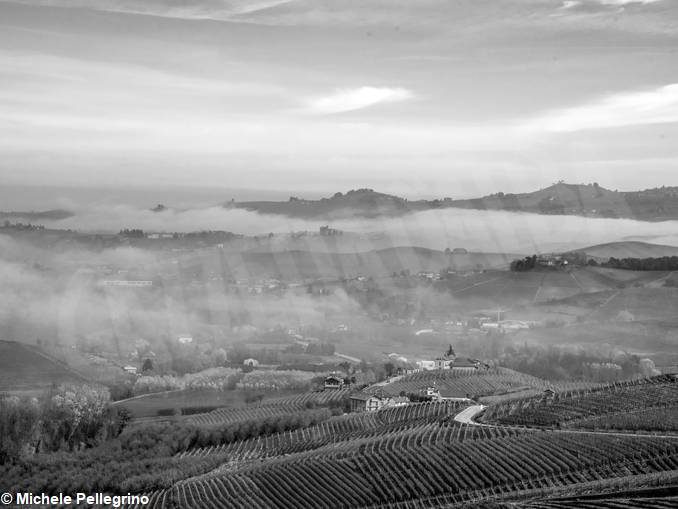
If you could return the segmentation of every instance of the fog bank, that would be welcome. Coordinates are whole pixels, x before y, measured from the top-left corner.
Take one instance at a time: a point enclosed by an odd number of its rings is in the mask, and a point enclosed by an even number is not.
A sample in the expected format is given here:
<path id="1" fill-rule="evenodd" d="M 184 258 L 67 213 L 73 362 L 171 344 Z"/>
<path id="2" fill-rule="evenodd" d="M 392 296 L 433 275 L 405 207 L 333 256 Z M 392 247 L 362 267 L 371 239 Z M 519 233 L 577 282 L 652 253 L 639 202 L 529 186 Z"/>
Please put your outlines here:
<path id="1" fill-rule="evenodd" d="M 408 214 L 401 217 L 385 217 L 369 218 L 353 217 L 329 222 L 333 228 L 361 234 L 384 233 L 393 245 L 407 245 L 443 249 L 447 247 L 463 246 L 470 250 L 489 252 L 539 252 L 580 248 L 601 243 L 635 239 L 678 246 L 678 220 L 652 223 L 627 219 L 612 219 L 457 209 L 439 209 Z M 116 232 L 124 228 L 139 228 L 147 231 L 184 232 L 206 230 L 223 230 L 248 235 L 283 234 L 302 231 L 317 232 L 320 226 L 328 223 L 324 219 L 309 220 L 276 215 L 265 215 L 245 210 L 214 207 L 180 211 L 171 209 L 159 213 L 124 205 L 83 207 L 75 210 L 75 216 L 64 220 L 44 222 L 47 227 L 67 228 L 85 231 Z"/>

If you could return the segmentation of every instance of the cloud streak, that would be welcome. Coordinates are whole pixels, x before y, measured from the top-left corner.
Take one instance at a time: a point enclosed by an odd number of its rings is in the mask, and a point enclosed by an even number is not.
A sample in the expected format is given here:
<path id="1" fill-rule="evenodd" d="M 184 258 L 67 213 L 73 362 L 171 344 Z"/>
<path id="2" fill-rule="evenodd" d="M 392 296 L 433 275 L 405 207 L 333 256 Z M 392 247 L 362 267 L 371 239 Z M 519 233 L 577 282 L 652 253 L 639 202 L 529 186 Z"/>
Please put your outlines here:
<path id="1" fill-rule="evenodd" d="M 632 4 L 647 4 L 656 3 L 662 0 L 595 0 L 599 3 L 605 5 L 622 6 Z"/>
<path id="2" fill-rule="evenodd" d="M 573 9 L 579 7 L 598 5 L 614 7 L 622 7 L 627 5 L 638 4 L 645 5 L 659 2 L 660 0 L 564 0 L 561 7 L 563 9 Z"/>
<path id="3" fill-rule="evenodd" d="M 82 8 L 103 11 L 157 16 L 182 19 L 204 19 L 227 20 L 249 15 L 291 2 L 293 0 L 263 0 L 259 1 L 243 0 L 184 0 L 180 1 L 152 0 L 139 1 L 135 0 L 13 0 L 18 3 L 53 6 L 68 8 Z"/>
<path id="4" fill-rule="evenodd" d="M 528 130 L 535 131 L 560 132 L 572 132 L 589 129 L 597 129 L 614 128 L 643 125 L 673 123 L 678 122 L 678 82 L 652 90 L 617 93 L 583 105 L 550 111 L 527 122 L 524 127 Z"/>
<path id="5" fill-rule="evenodd" d="M 397 87 L 396 88 L 363 86 L 358 88 L 337 90 L 331 95 L 313 98 L 307 101 L 308 112 L 315 114 L 332 114 L 339 113 L 367 108 L 382 103 L 389 103 L 405 101 L 413 98 L 414 94 L 410 91 L 406 89 Z"/>

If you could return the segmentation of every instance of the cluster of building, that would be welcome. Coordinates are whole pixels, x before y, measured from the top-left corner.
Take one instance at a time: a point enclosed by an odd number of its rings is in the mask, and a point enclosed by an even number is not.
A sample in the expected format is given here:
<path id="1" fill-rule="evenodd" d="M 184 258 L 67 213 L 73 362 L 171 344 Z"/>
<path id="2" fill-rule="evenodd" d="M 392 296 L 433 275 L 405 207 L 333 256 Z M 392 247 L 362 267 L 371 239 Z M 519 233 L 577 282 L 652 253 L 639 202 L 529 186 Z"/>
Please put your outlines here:
<path id="1" fill-rule="evenodd" d="M 410 401 L 408 397 L 404 396 L 390 396 L 382 394 L 372 394 L 361 392 L 350 396 L 350 401 L 351 411 L 375 411 L 387 408 L 402 406 L 407 405 Z"/>
<path id="2" fill-rule="evenodd" d="M 468 373 L 474 373 L 484 366 L 479 359 L 458 358 L 451 345 L 445 354 L 432 360 L 422 360 L 415 362 L 420 371 L 433 370 L 449 370 Z"/>

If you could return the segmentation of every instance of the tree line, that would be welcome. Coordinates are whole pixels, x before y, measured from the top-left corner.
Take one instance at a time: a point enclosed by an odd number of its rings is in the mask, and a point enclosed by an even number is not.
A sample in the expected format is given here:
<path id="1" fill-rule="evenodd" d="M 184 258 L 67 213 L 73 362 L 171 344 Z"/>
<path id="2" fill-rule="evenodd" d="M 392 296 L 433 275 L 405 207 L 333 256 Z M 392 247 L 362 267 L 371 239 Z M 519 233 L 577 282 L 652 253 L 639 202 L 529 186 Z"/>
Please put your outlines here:
<path id="1" fill-rule="evenodd" d="M 98 445 L 120 434 L 131 417 L 125 409 L 116 409 L 110 405 L 110 396 L 107 389 L 85 385 L 80 386 L 63 386 L 52 390 L 41 398 L 29 398 L 7 397 L 0 398 L 0 464 L 9 463 L 34 454 L 61 451 L 74 451 Z"/>
<path id="2" fill-rule="evenodd" d="M 629 257 L 620 259 L 612 257 L 606 262 L 599 264 L 605 267 L 628 270 L 645 271 L 671 271 L 678 270 L 678 256 L 666 256 L 662 257 L 636 258 Z"/>
<path id="3" fill-rule="evenodd" d="M 534 269 L 537 263 L 537 258 L 536 254 L 531 256 L 528 256 L 522 259 L 513 260 L 510 265 L 510 270 L 516 272 L 528 271 Z"/>
<path id="4" fill-rule="evenodd" d="M 141 425 L 128 428 L 114 438 L 109 439 L 90 449 L 60 450 L 51 454 L 38 454 L 0 463 L 0 477 L 3 481 L 3 487 L 10 491 L 28 491 L 52 494 L 62 492 L 87 492 L 132 493 L 145 492 L 168 487 L 187 476 L 199 475 L 215 468 L 225 460 L 218 455 L 196 458 L 177 458 L 175 454 L 192 448 L 220 445 L 286 431 L 290 431 L 311 426 L 343 413 L 342 405 L 338 403 L 326 408 L 312 408 L 305 411 L 227 424 L 206 426 L 186 421 L 174 421 Z M 3 428 L 1 436 L 6 437 Z"/>

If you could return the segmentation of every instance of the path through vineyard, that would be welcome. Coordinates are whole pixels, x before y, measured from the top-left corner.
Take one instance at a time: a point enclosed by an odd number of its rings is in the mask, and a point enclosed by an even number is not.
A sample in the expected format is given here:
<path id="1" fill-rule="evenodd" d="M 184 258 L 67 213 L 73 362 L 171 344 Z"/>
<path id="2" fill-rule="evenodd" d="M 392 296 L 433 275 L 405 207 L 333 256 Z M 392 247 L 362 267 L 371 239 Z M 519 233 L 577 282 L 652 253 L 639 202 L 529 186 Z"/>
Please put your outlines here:
<path id="1" fill-rule="evenodd" d="M 674 439 L 678 440 L 678 435 L 664 434 L 633 433 L 627 432 L 600 431 L 557 429 L 549 429 L 549 431 L 563 433 L 571 433 L 593 435 L 618 436 L 623 437 L 646 437 L 670 439 Z M 463 424 L 499 428 L 515 428 L 526 429 L 521 426 L 497 425 L 475 422 L 475 417 L 485 410 L 486 405 L 473 405 L 456 414 L 454 418 L 455 421 Z"/>

